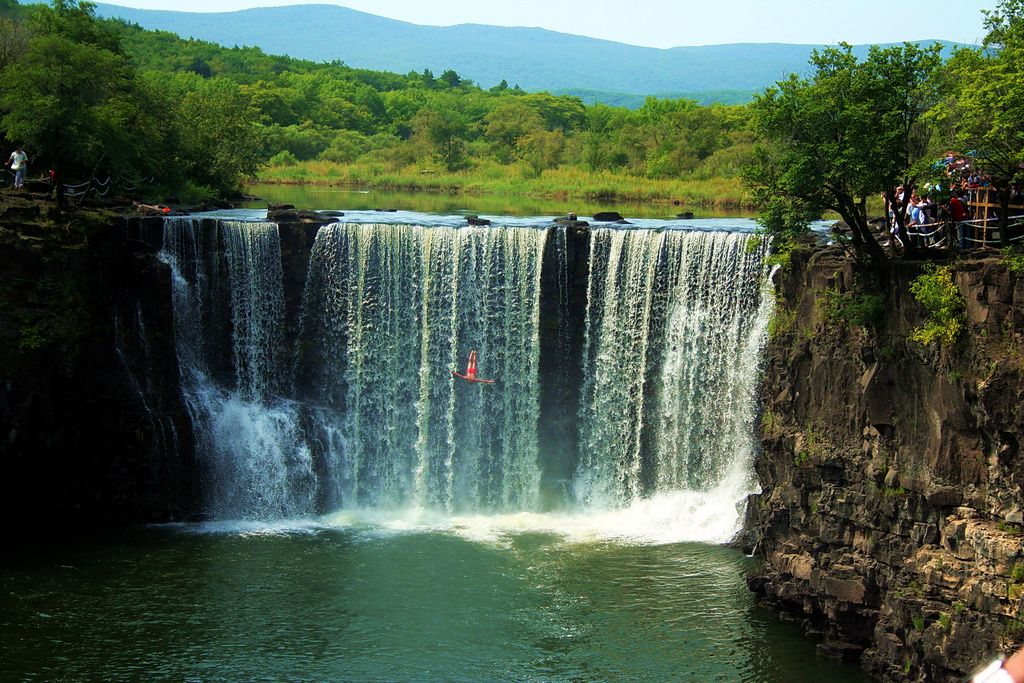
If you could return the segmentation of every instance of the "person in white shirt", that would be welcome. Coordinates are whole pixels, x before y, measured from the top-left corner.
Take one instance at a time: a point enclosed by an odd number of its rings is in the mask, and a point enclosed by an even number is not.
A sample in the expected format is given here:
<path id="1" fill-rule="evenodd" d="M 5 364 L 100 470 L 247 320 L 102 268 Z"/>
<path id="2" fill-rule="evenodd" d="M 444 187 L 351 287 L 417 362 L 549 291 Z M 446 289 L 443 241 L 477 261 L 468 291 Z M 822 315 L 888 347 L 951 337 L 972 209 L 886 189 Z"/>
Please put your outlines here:
<path id="1" fill-rule="evenodd" d="M 27 166 L 28 157 L 23 148 L 19 146 L 11 155 L 8 161 L 5 165 L 9 165 L 15 173 L 15 183 L 14 185 L 15 189 L 23 187 L 24 181 L 24 177 Z"/>

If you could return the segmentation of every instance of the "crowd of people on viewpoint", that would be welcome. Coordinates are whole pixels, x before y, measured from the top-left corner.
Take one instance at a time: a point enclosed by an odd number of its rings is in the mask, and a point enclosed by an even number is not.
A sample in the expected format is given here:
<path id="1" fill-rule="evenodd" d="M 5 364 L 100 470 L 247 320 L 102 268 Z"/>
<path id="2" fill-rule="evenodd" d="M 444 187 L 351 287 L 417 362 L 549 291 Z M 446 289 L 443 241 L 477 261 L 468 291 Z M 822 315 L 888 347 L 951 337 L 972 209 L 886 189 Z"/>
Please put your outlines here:
<path id="1" fill-rule="evenodd" d="M 992 204 L 995 192 L 990 199 L 991 179 L 973 169 L 969 157 L 950 151 L 937 165 L 944 169 L 946 179 L 944 183 L 925 184 L 920 192 L 913 187 L 909 200 L 905 200 L 905 192 L 902 186 L 897 188 L 895 206 L 883 197 L 887 218 L 887 226 L 892 240 L 899 242 L 895 212 L 897 207 L 905 205 L 904 223 L 911 241 L 918 247 L 939 246 L 943 243 L 945 223 L 955 224 L 960 249 L 964 250 L 986 240 L 974 237 L 976 230 L 992 227 L 998 219 L 998 211 L 990 206 L 984 218 L 975 209 L 978 204 Z M 1009 217 L 1024 216 L 1024 188 L 1018 185 L 1012 188 Z"/>

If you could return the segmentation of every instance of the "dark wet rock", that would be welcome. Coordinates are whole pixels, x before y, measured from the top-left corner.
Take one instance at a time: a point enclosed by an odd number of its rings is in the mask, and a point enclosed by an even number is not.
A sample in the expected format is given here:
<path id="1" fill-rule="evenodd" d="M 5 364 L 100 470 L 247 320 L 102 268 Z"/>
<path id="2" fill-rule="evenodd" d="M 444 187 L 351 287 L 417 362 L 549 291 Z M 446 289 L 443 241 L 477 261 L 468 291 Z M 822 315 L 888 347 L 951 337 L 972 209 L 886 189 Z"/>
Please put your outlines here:
<path id="1" fill-rule="evenodd" d="M 576 214 L 571 212 L 563 217 L 557 217 L 553 219 L 553 223 L 566 226 L 572 228 L 588 227 L 589 223 L 585 221 L 579 220 Z"/>
<path id="2" fill-rule="evenodd" d="M 681 212 L 675 216 L 679 219 L 690 220 L 694 218 L 694 212 L 686 211 L 688 212 Z"/>
<path id="3" fill-rule="evenodd" d="M 491 225 L 491 221 L 488 219 L 483 219 L 475 215 L 468 215 L 466 219 L 469 225 L 474 226 L 487 226 Z"/>
<path id="4" fill-rule="evenodd" d="M 60 224 L 48 221 L 54 207 L 44 202 L 21 213 L 26 219 L 12 220 L 4 208 L 29 208 L 5 196 L 0 202 L 0 283 L 5 301 L 0 318 L 0 514 L 7 534 L 31 533 L 37 527 L 70 528 L 179 520 L 192 501 L 191 470 L 194 462 L 190 441 L 171 436 L 189 433 L 192 425 L 180 389 L 172 319 L 170 266 L 156 257 L 153 247 L 117 217 L 99 212 L 61 214 Z M 31 346 L 25 345 L 26 320 L 60 321 L 37 327 Z M 136 218 L 132 221 L 162 224 L 163 218 Z"/>
<path id="5" fill-rule="evenodd" d="M 296 210 L 292 205 L 268 205 L 268 209 L 267 220 L 279 224 L 298 223 L 323 225 L 337 222 L 338 216 L 333 212 L 327 213 L 308 210 Z"/>
<path id="6" fill-rule="evenodd" d="M 377 212 L 393 213 L 397 212 L 397 209 L 393 208 L 375 208 L 374 211 Z"/>
<path id="7" fill-rule="evenodd" d="M 598 212 L 594 214 L 593 219 L 596 222 L 620 222 L 625 220 L 620 213 L 612 211 L 607 212 Z"/>

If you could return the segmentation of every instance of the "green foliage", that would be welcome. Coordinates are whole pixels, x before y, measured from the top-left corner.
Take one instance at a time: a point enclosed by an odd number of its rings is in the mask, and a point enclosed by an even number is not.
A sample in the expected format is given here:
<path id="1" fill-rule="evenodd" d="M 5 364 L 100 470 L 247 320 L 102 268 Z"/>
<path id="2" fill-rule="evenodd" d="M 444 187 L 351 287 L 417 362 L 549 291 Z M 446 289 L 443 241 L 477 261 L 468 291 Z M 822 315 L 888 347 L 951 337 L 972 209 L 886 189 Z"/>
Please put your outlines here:
<path id="1" fill-rule="evenodd" d="M 221 191 L 231 190 L 256 172 L 261 136 L 252 129 L 255 114 L 241 98 L 238 86 L 222 79 L 205 79 L 193 72 L 169 79 L 142 74 L 122 49 L 120 24 L 95 18 L 91 3 L 68 0 L 54 0 L 51 6 L 32 6 L 17 25 L 27 37 L 22 48 L 0 73 L 0 128 L 8 139 L 25 143 L 32 164 L 41 171 L 51 167 L 64 179 L 79 179 L 93 176 L 156 177 L 159 184 L 172 188 L 184 188 L 186 175 L 193 181 Z M 0 29 L 9 28 L 8 20 L 0 17 Z"/>
<path id="2" fill-rule="evenodd" d="M 965 152 L 970 150 L 972 166 L 989 176 L 996 187 L 1006 189 L 1024 179 L 1024 10 L 1019 0 L 1002 0 L 993 11 L 985 12 L 988 33 L 981 48 L 976 50 L 962 49 L 955 53 L 946 70 L 943 103 L 932 112 L 932 117 L 943 130 L 949 148 Z"/>
<path id="3" fill-rule="evenodd" d="M 881 294 L 875 294 L 860 292 L 845 294 L 839 291 L 839 287 L 835 286 L 826 290 L 822 293 L 820 302 L 824 319 L 829 323 L 835 325 L 851 325 L 869 329 L 878 329 L 884 324 L 885 308 L 885 296 Z"/>
<path id="4" fill-rule="evenodd" d="M 772 227 L 765 222 L 764 214 L 762 214 L 761 223 L 767 233 L 774 235 L 771 242 L 771 249 L 766 259 L 766 263 L 771 266 L 778 266 L 782 272 L 788 272 L 792 266 L 792 260 L 794 253 L 798 251 L 800 247 L 792 234 L 772 232 Z"/>
<path id="5" fill-rule="evenodd" d="M 289 151 L 285 150 L 276 154 L 270 159 L 269 163 L 280 166 L 293 166 L 298 163 L 298 159 Z"/>
<path id="6" fill-rule="evenodd" d="M 1001 520 L 997 522 L 997 529 L 1000 531 L 1009 535 L 1021 535 L 1024 531 L 1020 525 Z"/>
<path id="7" fill-rule="evenodd" d="M 86 325 L 85 310 L 82 300 L 83 283 L 72 272 L 62 276 L 48 276 L 27 284 L 20 293 L 4 292 L 6 297 L 18 297 L 23 303 L 15 309 L 18 351 L 22 353 L 45 351 L 71 357 L 77 353 L 78 341 Z"/>
<path id="8" fill-rule="evenodd" d="M 22 351 L 34 351 L 42 348 L 50 343 L 50 339 L 43 323 L 38 321 L 24 324 L 20 329 L 18 348 Z"/>
<path id="9" fill-rule="evenodd" d="M 1003 255 L 1001 261 L 1004 266 L 1011 272 L 1019 275 L 1024 273 L 1024 250 L 1019 247 L 1007 247 L 1002 250 Z"/>
<path id="10" fill-rule="evenodd" d="M 938 47 L 923 49 L 911 44 L 887 48 L 872 47 L 865 61 L 858 61 L 849 45 L 816 51 L 810 60 L 814 71 L 807 79 L 793 75 L 756 97 L 751 107 L 752 125 L 758 141 L 743 176 L 763 210 L 762 225 L 772 235 L 794 235 L 806 232 L 809 221 L 830 210 L 839 214 L 852 229 L 855 246 L 865 248 L 876 262 L 885 258 L 870 229 L 862 207 L 864 199 L 914 182 L 915 166 L 927 157 L 927 138 L 923 115 L 935 100 L 935 84 L 940 61 Z"/>
<path id="11" fill-rule="evenodd" d="M 796 311 L 787 309 L 782 305 L 777 303 L 773 315 L 768 324 L 767 332 L 770 339 L 776 339 L 788 333 L 794 328 L 796 320 Z"/>
<path id="12" fill-rule="evenodd" d="M 952 269 L 948 266 L 937 266 L 933 264 L 927 264 L 923 273 L 911 282 L 910 289 L 916 300 L 922 304 L 928 314 L 928 319 L 924 325 L 914 330 L 911 336 L 912 340 L 926 345 L 935 343 L 951 345 L 958 339 L 964 328 L 966 320 L 964 301 L 953 280 Z"/>
<path id="13" fill-rule="evenodd" d="M 181 168 L 191 180 L 219 189 L 228 190 L 237 187 L 245 180 L 254 176 L 259 167 L 259 151 L 262 147 L 261 134 L 255 123 L 255 113 L 237 86 L 225 79 L 214 78 L 199 80 L 182 98 L 177 108 L 177 119 L 181 149 Z"/>
<path id="14" fill-rule="evenodd" d="M 948 613 L 940 613 L 938 620 L 938 622 L 941 628 L 948 633 L 951 631 L 952 622 L 951 619 L 951 615 Z"/>
<path id="15" fill-rule="evenodd" d="M 917 615 L 912 618 L 912 623 L 915 630 L 919 631 L 923 631 L 925 627 L 925 621 L 923 617 L 919 615 Z"/>
<path id="16" fill-rule="evenodd" d="M 8 139 L 22 141 L 30 152 L 30 161 L 40 164 L 51 164 L 59 170 L 78 171 L 89 169 L 105 155 L 121 156 L 123 138 L 127 132 L 118 124 L 118 119 L 126 123 L 135 112 L 132 102 L 140 93 L 126 58 L 102 45 L 80 42 L 65 34 L 55 32 L 33 36 L 22 56 L 0 74 L 0 105 L 4 111 L 0 124 Z"/>
<path id="17" fill-rule="evenodd" d="M 820 428 L 812 424 L 807 424 L 804 429 L 804 448 L 795 454 L 794 459 L 794 465 L 797 467 L 805 467 L 815 462 L 819 462 L 826 454 L 825 450 L 826 446 L 820 434 Z"/>

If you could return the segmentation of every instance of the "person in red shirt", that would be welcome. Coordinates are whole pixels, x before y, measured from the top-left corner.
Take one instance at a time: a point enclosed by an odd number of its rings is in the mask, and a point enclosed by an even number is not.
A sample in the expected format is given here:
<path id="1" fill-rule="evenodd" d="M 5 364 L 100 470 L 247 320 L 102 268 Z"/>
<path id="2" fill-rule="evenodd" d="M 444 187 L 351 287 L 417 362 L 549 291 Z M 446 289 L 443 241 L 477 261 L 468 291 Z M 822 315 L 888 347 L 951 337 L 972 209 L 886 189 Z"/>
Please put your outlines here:
<path id="1" fill-rule="evenodd" d="M 955 188 L 949 201 L 949 213 L 951 220 L 956 222 L 960 249 L 963 250 L 967 248 L 966 239 L 966 231 L 967 227 L 964 222 L 968 219 L 969 213 L 967 205 L 963 198 L 963 191 Z"/>

